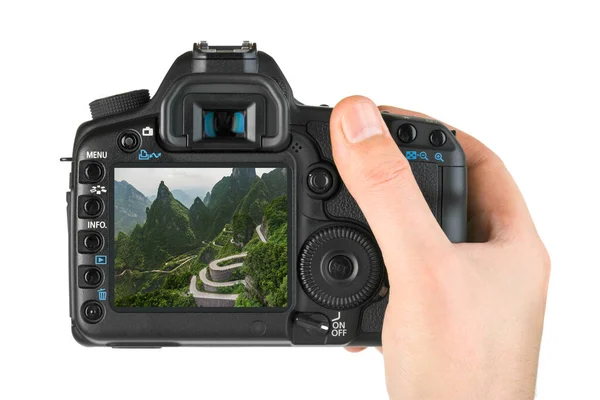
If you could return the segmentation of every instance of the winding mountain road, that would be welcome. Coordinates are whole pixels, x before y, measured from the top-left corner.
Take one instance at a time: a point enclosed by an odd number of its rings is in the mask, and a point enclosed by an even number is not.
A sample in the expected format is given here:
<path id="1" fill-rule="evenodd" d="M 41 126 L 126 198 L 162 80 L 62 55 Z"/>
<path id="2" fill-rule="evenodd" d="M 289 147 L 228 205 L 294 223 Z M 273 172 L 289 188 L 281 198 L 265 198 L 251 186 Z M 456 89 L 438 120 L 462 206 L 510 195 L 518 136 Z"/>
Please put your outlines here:
<path id="1" fill-rule="evenodd" d="M 231 307 L 235 305 L 235 302 L 239 294 L 229 294 L 213 293 L 201 291 L 197 290 L 196 283 L 197 285 L 197 277 L 195 274 L 191 279 L 189 290 L 190 294 L 193 296 L 197 306 L 206 307 Z"/>
<path id="2" fill-rule="evenodd" d="M 138 271 L 142 274 L 153 273 L 160 273 L 169 274 L 174 272 L 188 262 L 193 259 L 199 256 L 195 255 L 194 255 L 185 259 L 176 267 L 170 270 L 158 270 Z M 115 277 L 119 277 L 124 275 L 127 272 L 131 273 L 131 272 L 136 271 L 138 270 L 124 269 L 120 274 L 116 275 L 115 276 Z"/>
<path id="3" fill-rule="evenodd" d="M 195 274 L 191 279 L 189 288 L 189 292 L 194 298 L 196 305 L 200 307 L 233 307 L 239 294 L 226 294 L 217 292 L 219 287 L 230 287 L 239 284 L 248 285 L 247 280 L 244 279 L 240 280 L 228 281 L 234 270 L 243 266 L 243 262 L 240 262 L 222 266 L 218 264 L 234 259 L 247 257 L 246 251 L 238 254 L 232 255 L 211 261 L 207 267 L 201 270 L 197 277 Z M 255 229 L 260 239 L 264 243 L 268 242 L 262 232 L 262 226 L 258 225 Z M 200 292 L 197 288 L 197 280 L 199 276 L 205 290 Z M 206 275 L 209 270 L 211 279 Z"/>
<path id="4" fill-rule="evenodd" d="M 258 224 L 255 229 L 260 239 L 263 243 L 266 243 L 267 241 L 264 235 L 263 234 L 261 229 L 262 225 Z"/>
<path id="5" fill-rule="evenodd" d="M 207 277 L 207 272 L 209 268 L 205 268 L 200 271 L 199 275 L 200 279 L 204 285 L 205 289 L 210 292 L 217 292 L 219 287 L 230 287 L 234 286 L 238 284 L 242 284 L 246 285 L 245 279 L 239 280 L 219 282 L 211 280 Z M 244 264 L 240 263 L 238 264 L 232 264 L 238 267 Z"/>

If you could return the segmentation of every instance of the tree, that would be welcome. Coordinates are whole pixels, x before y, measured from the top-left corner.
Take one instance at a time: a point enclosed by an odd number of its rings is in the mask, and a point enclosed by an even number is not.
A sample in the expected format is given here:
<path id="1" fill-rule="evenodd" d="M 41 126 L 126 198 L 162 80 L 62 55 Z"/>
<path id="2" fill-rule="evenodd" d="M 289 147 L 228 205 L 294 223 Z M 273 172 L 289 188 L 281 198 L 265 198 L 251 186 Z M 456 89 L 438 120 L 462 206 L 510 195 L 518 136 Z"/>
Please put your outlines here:
<path id="1" fill-rule="evenodd" d="M 233 231 L 233 240 L 237 243 L 245 244 L 251 239 L 254 232 L 255 226 L 256 226 L 251 216 L 245 213 L 236 213 L 233 217 L 232 225 Z"/>

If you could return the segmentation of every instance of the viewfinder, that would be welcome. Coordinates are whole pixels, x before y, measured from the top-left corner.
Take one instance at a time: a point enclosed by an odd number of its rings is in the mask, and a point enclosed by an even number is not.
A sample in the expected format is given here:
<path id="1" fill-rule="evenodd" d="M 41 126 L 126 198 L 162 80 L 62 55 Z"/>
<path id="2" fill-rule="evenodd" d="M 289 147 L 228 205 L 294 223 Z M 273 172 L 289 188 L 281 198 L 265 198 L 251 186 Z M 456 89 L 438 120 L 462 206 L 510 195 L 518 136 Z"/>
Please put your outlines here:
<path id="1" fill-rule="evenodd" d="M 203 137 L 207 139 L 246 139 L 246 110 L 233 110 L 229 109 L 225 110 L 212 110 L 208 109 L 203 111 Z"/>

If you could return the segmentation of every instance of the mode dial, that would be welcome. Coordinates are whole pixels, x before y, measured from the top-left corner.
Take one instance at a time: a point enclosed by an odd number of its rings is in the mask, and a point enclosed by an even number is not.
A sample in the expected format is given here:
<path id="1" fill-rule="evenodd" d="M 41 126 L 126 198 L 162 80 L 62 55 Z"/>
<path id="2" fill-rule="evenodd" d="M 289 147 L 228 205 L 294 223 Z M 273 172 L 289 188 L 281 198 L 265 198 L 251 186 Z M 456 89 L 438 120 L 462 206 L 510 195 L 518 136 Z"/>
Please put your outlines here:
<path id="1" fill-rule="evenodd" d="M 95 119 L 118 114 L 132 110 L 143 106 L 150 101 L 150 95 L 148 89 L 142 89 L 128 92 L 108 97 L 95 100 L 89 104 L 92 118 Z"/>

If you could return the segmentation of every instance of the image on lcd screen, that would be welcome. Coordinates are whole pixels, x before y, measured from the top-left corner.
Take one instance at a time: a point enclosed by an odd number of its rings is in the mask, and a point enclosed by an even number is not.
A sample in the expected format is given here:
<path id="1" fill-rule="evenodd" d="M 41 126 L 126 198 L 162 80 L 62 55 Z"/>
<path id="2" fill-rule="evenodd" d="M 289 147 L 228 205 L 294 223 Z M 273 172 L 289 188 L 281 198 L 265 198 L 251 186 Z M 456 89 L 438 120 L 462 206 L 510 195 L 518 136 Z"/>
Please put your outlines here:
<path id="1" fill-rule="evenodd" d="M 116 307 L 150 307 L 173 308 L 211 307 L 287 307 L 288 283 L 288 206 L 287 202 L 288 176 L 286 168 L 204 168 L 115 168 L 114 173 L 114 303 Z"/>

